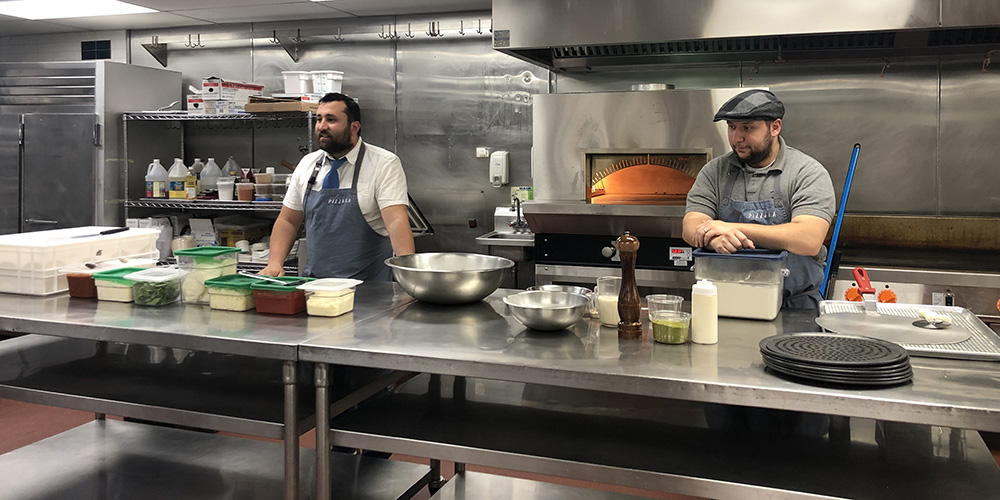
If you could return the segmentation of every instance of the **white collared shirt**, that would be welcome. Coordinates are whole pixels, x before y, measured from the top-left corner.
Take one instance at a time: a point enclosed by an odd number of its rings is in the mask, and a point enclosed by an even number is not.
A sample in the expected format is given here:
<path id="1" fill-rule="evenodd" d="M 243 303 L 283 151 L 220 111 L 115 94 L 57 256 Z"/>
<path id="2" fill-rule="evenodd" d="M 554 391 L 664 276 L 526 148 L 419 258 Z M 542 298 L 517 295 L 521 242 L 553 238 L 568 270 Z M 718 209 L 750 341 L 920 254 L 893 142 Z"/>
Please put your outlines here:
<path id="1" fill-rule="evenodd" d="M 357 187 L 360 207 L 366 220 L 375 231 L 384 236 L 388 235 L 384 222 L 381 217 L 381 210 L 394 205 L 407 205 L 408 201 L 405 175 L 399 158 L 388 150 L 366 143 L 364 167 L 360 172 Z M 323 150 L 317 150 L 303 157 L 298 164 L 289 182 L 283 205 L 294 210 L 302 211 L 306 186 L 314 168 L 316 161 L 325 156 L 330 157 Z M 350 189 L 361 142 L 360 138 L 357 145 L 346 155 L 347 161 L 338 168 L 338 172 L 341 189 Z M 325 159 L 312 187 L 313 192 L 320 190 L 330 169 L 330 159 Z"/>

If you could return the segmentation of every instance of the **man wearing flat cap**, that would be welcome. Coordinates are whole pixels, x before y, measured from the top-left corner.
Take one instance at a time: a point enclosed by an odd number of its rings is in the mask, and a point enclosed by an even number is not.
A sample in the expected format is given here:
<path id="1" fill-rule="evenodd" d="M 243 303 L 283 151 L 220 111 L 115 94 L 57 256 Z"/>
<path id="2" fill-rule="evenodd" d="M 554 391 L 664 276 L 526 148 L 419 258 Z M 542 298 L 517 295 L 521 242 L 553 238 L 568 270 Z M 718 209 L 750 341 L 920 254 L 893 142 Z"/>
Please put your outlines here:
<path id="1" fill-rule="evenodd" d="M 785 108 L 782 102 L 768 90 L 753 89 L 740 93 L 725 103 L 714 117 L 714 121 L 726 120 L 731 151 L 712 160 L 703 167 L 688 195 L 683 227 L 683 239 L 692 245 L 727 254 L 743 249 L 758 248 L 789 251 L 785 266 L 791 271 L 784 281 L 784 307 L 817 308 L 820 297 L 818 293 L 827 251 L 823 243 L 835 211 L 835 195 L 829 173 L 818 161 L 787 145 L 780 135 Z"/>

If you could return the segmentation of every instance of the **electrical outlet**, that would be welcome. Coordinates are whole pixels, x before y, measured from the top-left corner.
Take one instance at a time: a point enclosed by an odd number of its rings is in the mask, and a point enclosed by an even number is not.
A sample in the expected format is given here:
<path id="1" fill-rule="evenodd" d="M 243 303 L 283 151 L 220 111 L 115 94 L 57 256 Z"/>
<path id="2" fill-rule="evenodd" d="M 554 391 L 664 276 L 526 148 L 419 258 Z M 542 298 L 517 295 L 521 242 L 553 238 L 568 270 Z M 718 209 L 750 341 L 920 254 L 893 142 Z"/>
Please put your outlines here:
<path id="1" fill-rule="evenodd" d="M 490 155 L 490 148 L 488 147 L 476 147 L 476 157 L 479 158 L 488 158 Z"/>

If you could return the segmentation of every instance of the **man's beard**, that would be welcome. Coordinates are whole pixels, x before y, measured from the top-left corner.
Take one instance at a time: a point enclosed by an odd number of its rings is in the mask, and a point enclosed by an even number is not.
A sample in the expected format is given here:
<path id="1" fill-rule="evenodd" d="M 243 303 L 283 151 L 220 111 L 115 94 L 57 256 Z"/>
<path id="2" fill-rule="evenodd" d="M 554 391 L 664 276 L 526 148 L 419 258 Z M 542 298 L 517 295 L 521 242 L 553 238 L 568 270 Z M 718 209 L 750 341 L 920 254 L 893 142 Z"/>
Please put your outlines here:
<path id="1" fill-rule="evenodd" d="M 766 160 L 770 155 L 774 139 L 769 133 L 765 141 L 757 147 L 751 147 L 747 158 L 740 158 L 744 163 L 752 167 L 763 166 L 759 164 Z"/>
<path id="2" fill-rule="evenodd" d="M 350 130 L 345 128 L 342 134 L 337 135 L 331 134 L 322 137 L 317 133 L 317 143 L 323 151 L 335 156 L 346 154 L 353 146 L 350 139 Z"/>

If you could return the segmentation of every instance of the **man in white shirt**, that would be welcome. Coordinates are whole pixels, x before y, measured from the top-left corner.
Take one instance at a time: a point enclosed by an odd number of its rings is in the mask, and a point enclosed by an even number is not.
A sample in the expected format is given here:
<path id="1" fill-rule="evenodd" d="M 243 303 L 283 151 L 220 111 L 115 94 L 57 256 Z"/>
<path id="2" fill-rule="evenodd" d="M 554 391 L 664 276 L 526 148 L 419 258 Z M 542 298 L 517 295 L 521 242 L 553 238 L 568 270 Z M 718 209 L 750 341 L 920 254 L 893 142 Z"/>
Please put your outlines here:
<path id="1" fill-rule="evenodd" d="M 301 276 L 351 278 L 366 280 L 391 280 L 391 271 L 383 262 L 389 257 L 414 253 L 414 242 L 407 214 L 407 193 L 405 176 L 398 156 L 384 149 L 365 143 L 361 138 L 360 108 L 354 98 L 338 93 L 328 93 L 320 100 L 316 116 L 315 133 L 320 150 L 306 155 L 297 166 L 291 178 L 281 211 L 272 230 L 268 265 L 261 271 L 261 275 L 280 276 L 284 274 L 283 263 L 297 236 L 300 225 L 305 222 L 308 260 Z"/>

